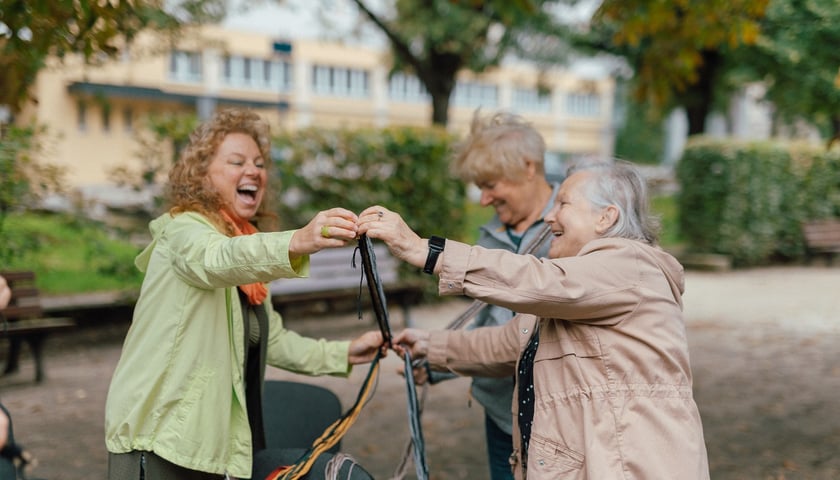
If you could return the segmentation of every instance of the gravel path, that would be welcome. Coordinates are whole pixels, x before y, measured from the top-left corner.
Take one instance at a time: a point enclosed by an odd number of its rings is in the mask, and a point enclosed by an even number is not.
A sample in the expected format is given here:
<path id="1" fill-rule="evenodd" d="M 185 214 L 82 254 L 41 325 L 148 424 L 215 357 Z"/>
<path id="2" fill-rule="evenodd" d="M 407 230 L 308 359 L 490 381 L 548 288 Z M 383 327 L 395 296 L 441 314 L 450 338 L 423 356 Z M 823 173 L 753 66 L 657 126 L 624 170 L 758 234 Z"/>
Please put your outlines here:
<path id="1" fill-rule="evenodd" d="M 840 479 L 840 344 L 840 267 L 806 267 L 779 267 L 717 273 L 688 272 L 685 305 L 697 400 L 703 419 L 713 480 Z M 40 461 L 30 476 L 52 480 L 86 480 L 104 478 L 106 457 L 103 445 L 103 413 L 108 382 L 118 357 L 124 325 L 104 325 L 97 329 L 49 339 L 48 380 L 39 386 L 32 383 L 32 364 L 26 359 L 19 374 L 0 379 L 0 398 L 13 413 L 17 437 Z M 423 425 L 429 469 L 433 480 L 486 478 L 482 408 L 468 403 L 468 379 L 457 379 L 431 387 L 425 406 Z M 385 359 L 375 395 L 343 440 L 341 450 L 353 456 L 378 479 L 389 479 L 396 467 L 408 437 L 404 379 L 393 373 L 402 362 L 393 354 Z M 352 314 L 290 321 L 289 326 L 304 334 L 344 339 L 372 325 Z M 339 395 L 345 408 L 353 403 L 367 369 L 358 367 L 349 379 L 309 378 L 269 369 L 268 377 L 312 382 L 330 387 Z M 454 301 L 414 309 L 416 324 L 434 329 L 446 324 L 466 303 Z"/>

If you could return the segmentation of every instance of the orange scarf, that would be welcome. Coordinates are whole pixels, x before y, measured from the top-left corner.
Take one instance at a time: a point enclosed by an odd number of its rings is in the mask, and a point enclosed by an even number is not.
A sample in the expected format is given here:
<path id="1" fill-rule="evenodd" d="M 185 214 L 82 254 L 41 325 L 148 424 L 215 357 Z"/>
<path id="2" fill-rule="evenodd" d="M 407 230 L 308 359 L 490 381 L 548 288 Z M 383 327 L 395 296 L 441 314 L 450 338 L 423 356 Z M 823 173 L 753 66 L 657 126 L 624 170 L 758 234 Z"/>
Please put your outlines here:
<path id="1" fill-rule="evenodd" d="M 269 294 L 264 283 L 257 282 L 252 284 L 239 285 L 238 288 L 247 296 L 248 300 L 251 305 L 258 305 L 262 304 Z M 259 232 L 251 223 L 245 221 L 239 222 L 235 220 L 224 210 L 220 212 L 222 217 L 233 229 L 236 236 L 248 235 Z"/>

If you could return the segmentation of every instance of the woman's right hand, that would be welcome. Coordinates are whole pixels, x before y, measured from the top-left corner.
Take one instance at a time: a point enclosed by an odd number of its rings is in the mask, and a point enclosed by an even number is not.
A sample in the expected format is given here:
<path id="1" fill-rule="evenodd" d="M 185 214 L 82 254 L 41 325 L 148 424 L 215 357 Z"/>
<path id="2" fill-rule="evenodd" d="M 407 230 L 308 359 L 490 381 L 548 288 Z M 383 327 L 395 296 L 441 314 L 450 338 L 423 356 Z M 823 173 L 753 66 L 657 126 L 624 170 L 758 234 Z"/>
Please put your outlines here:
<path id="1" fill-rule="evenodd" d="M 357 226 L 358 216 L 353 212 L 340 207 L 318 212 L 309 223 L 294 233 L 289 246 L 289 258 L 313 254 L 325 248 L 333 248 L 347 246 L 350 241 L 354 241 L 357 237 Z"/>

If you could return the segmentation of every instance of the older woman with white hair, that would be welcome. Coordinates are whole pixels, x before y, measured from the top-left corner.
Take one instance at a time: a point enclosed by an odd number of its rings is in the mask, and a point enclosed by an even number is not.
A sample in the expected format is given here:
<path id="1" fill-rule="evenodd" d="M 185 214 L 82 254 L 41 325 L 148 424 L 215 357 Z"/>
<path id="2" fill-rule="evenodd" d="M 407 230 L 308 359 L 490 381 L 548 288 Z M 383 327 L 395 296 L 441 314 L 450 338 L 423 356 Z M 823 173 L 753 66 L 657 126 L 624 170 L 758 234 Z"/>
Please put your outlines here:
<path id="1" fill-rule="evenodd" d="M 554 207 L 545 218 L 554 233 L 548 259 L 467 245 L 438 237 L 420 238 L 397 214 L 375 205 L 359 215 L 359 233 L 384 241 L 396 257 L 439 276 L 440 295 L 465 295 L 520 312 L 509 324 L 466 331 L 431 331 L 408 328 L 393 338 L 397 351 L 428 360 L 432 369 L 472 376 L 515 376 L 516 388 L 512 404 L 514 451 L 510 464 L 516 479 L 561 479 L 650 478 L 708 479 L 709 473 L 701 420 L 692 392 L 692 378 L 682 309 L 683 269 L 676 259 L 657 246 L 657 222 L 649 215 L 646 185 L 635 166 L 619 161 L 575 166 L 561 186 Z"/>
<path id="2" fill-rule="evenodd" d="M 505 112 L 498 112 L 484 117 L 476 110 L 468 135 L 456 145 L 452 163 L 452 172 L 465 182 L 474 184 L 480 193 L 479 205 L 493 209 L 494 215 L 480 227 L 476 244 L 484 247 L 543 256 L 548 254 L 550 239 L 544 217 L 553 206 L 560 183 L 549 183 L 546 177 L 544 157 L 546 149 L 544 139 L 533 125 L 520 116 Z M 470 396 L 485 409 L 485 437 L 489 470 L 488 480 L 513 480 L 508 460 L 513 452 L 512 425 L 510 406 L 513 395 L 513 382 L 511 378 L 473 377 L 470 389 Z M 466 328 L 470 329 L 507 324 L 516 314 L 508 309 L 497 305 L 484 304 Z M 428 372 L 429 382 L 434 383 L 457 377 L 448 372 Z M 419 384 L 426 380 L 422 372 L 414 378 Z"/>

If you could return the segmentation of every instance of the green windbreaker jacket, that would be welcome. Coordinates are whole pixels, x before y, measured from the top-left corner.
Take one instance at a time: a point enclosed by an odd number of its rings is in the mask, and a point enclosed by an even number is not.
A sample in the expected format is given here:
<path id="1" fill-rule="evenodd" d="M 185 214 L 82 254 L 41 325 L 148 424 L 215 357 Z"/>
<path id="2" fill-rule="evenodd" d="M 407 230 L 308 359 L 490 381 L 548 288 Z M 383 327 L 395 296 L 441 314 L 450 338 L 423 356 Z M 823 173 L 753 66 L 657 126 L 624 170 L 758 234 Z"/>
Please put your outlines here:
<path id="1" fill-rule="evenodd" d="M 255 234 L 230 238 L 221 233 L 202 215 L 185 213 L 173 217 L 167 213 L 149 223 L 153 241 L 134 261 L 145 276 L 132 321 L 108 392 L 105 415 L 106 445 L 109 452 L 123 453 L 135 450 L 151 451 L 169 461 L 190 469 L 245 478 L 250 478 L 253 458 L 243 378 L 244 374 L 245 347 L 242 311 L 236 285 L 309 275 L 309 257 L 289 260 L 288 247 L 293 231 Z M 348 376 L 351 368 L 347 361 L 349 342 L 307 338 L 285 329 L 280 316 L 266 299 L 264 306 L 270 314 L 266 363 L 286 370 L 305 374 Z"/>

